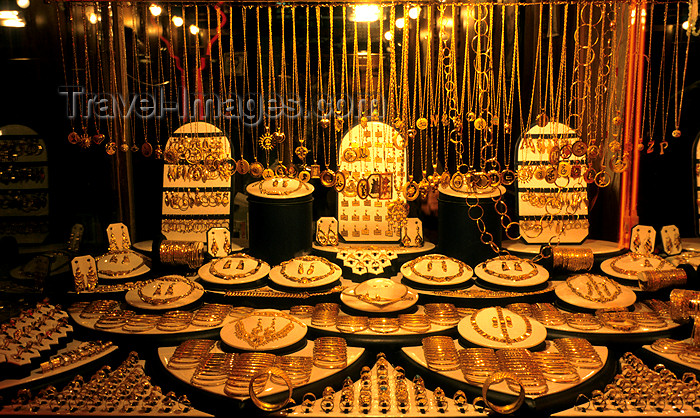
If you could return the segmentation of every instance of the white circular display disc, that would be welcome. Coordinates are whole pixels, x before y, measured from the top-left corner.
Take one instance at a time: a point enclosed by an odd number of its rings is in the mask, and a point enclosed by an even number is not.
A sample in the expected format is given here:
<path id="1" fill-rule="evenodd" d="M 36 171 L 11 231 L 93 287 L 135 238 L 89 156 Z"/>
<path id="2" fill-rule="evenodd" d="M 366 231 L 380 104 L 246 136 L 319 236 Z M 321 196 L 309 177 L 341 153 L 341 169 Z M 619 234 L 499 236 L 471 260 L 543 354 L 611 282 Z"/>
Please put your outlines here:
<path id="1" fill-rule="evenodd" d="M 200 267 L 198 271 L 199 276 L 206 282 L 214 284 L 241 284 L 253 282 L 263 278 L 270 272 L 270 268 L 269 264 L 261 260 L 242 254 L 228 256 L 215 260 Z"/>
<path id="2" fill-rule="evenodd" d="M 555 293 L 562 301 L 578 307 L 589 309 L 616 308 L 625 308 L 634 304 L 636 300 L 636 295 L 632 289 L 627 286 L 622 285 L 604 276 L 589 274 L 579 274 L 571 277 L 566 281 L 559 284 L 555 289 Z M 576 293 L 584 295 L 584 297 Z"/>
<path id="3" fill-rule="evenodd" d="M 342 303 L 349 307 L 360 311 L 373 313 L 394 312 L 406 309 L 416 304 L 419 298 L 418 293 L 408 289 L 404 296 L 395 302 L 384 304 L 375 304 L 360 299 L 353 294 L 353 292 L 357 287 L 353 287 L 341 292 L 340 299 Z"/>
<path id="4" fill-rule="evenodd" d="M 535 320 L 526 317 L 509 310 L 498 307 L 487 307 L 479 310 L 461 319 L 458 325 L 458 333 L 468 341 L 479 346 L 493 348 L 530 348 L 536 346 L 544 341 L 547 335 L 547 330 L 542 324 Z"/>
<path id="5" fill-rule="evenodd" d="M 416 258 L 402 265 L 400 270 L 403 276 L 407 279 L 417 283 L 435 286 L 448 286 L 463 283 L 470 279 L 473 275 L 473 269 L 465 263 L 459 260 L 439 254 L 432 254 Z"/>
<path id="6" fill-rule="evenodd" d="M 295 288 L 310 288 L 322 286 L 332 283 L 341 277 L 342 271 L 340 267 L 321 257 L 313 256 L 302 256 L 284 262 L 279 265 L 272 268 L 269 273 L 270 280 L 278 285 Z"/>
<path id="7" fill-rule="evenodd" d="M 477 276 L 487 282 L 496 285 L 510 287 L 527 287 L 541 284 L 547 281 L 549 277 L 549 272 L 543 267 L 538 265 L 532 261 L 513 256 L 499 256 L 481 263 L 475 267 L 474 271 Z"/>
<path id="8" fill-rule="evenodd" d="M 631 280 L 636 280 L 638 272 L 653 270 L 669 270 L 675 268 L 674 265 L 658 256 L 654 255 L 645 255 L 632 253 L 628 253 L 623 255 L 606 260 L 601 263 L 601 270 L 605 273 L 611 276 Z"/>
<path id="9" fill-rule="evenodd" d="M 186 279 L 185 277 L 176 275 L 170 275 L 146 281 L 138 288 L 128 291 L 125 296 L 126 302 L 132 306 L 143 309 L 152 310 L 163 310 L 176 308 L 184 306 L 194 302 L 201 298 L 204 293 L 203 287 L 198 283 Z"/>
<path id="10" fill-rule="evenodd" d="M 96 258 L 96 265 L 98 273 L 98 278 L 113 280 L 133 278 L 144 274 L 150 271 L 149 265 L 150 260 L 141 254 L 131 250 L 124 250 L 113 253 L 107 253 Z"/>
<path id="11" fill-rule="evenodd" d="M 270 309 L 264 309 L 255 311 L 221 328 L 220 335 L 223 342 L 232 347 L 244 350 L 265 351 L 283 348 L 293 345 L 305 337 L 307 330 L 307 326 L 296 318 L 286 313 Z"/>

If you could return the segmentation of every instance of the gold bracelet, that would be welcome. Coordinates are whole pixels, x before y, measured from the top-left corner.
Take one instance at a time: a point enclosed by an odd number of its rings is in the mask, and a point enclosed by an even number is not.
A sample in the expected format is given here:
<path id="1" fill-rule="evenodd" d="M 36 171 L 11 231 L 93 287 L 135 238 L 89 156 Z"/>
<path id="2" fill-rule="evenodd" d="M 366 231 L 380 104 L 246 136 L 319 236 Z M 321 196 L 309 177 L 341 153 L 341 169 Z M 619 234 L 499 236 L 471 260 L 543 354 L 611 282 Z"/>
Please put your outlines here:
<path id="1" fill-rule="evenodd" d="M 512 414 L 520 408 L 524 402 L 525 398 L 525 389 L 522 383 L 513 373 L 502 371 L 496 371 L 487 378 L 482 387 L 482 398 L 486 405 L 495 412 L 503 415 Z M 488 390 L 491 385 L 499 383 L 507 379 L 517 383 L 520 389 L 519 392 L 518 397 L 515 402 L 504 406 L 498 406 L 489 401 L 487 397 Z"/>

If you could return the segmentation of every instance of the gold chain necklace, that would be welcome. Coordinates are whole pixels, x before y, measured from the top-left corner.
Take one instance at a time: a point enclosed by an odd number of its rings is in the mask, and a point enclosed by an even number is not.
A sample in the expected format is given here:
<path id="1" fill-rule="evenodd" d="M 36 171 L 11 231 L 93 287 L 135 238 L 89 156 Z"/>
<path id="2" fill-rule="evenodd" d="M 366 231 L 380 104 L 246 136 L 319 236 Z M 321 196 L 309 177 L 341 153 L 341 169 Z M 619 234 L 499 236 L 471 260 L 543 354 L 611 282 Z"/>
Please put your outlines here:
<path id="1" fill-rule="evenodd" d="M 483 263 L 484 272 L 495 277 L 513 281 L 522 281 L 537 276 L 539 273 L 539 269 L 537 265 L 531 261 L 512 256 L 499 256 Z M 519 275 L 513 275 L 502 273 L 509 270 L 522 271 L 522 264 L 529 265 L 531 269 L 529 272 Z M 503 272 L 497 272 L 487 267 L 490 262 L 501 262 L 501 268 Z M 508 266 L 507 261 L 514 261 L 512 268 Z"/>
<path id="2" fill-rule="evenodd" d="M 234 329 L 236 337 L 247 343 L 250 346 L 255 349 L 285 337 L 294 329 L 296 325 L 303 326 L 303 324 L 295 318 L 282 312 L 255 312 L 238 320 L 234 325 Z M 256 325 L 250 332 L 246 330 L 243 321 L 252 317 L 272 317 L 272 321 L 270 325 L 266 327 L 262 327 L 262 318 L 258 318 Z M 282 318 L 290 321 L 281 329 L 276 331 L 275 324 L 276 318 Z"/>
<path id="3" fill-rule="evenodd" d="M 250 276 L 258 272 L 262 265 L 261 261 L 247 254 L 240 254 L 233 257 L 228 257 L 213 261 L 210 266 L 209 271 L 215 277 L 226 280 L 234 280 L 236 279 Z M 232 265 L 232 262 L 236 259 L 238 259 L 238 263 L 234 267 L 235 270 L 243 270 L 245 271 L 237 272 L 232 274 L 223 272 L 218 268 L 221 263 L 223 270 L 229 270 Z M 253 268 L 245 270 L 245 259 L 247 259 L 255 262 Z"/>
<path id="4" fill-rule="evenodd" d="M 566 280 L 567 287 L 577 296 L 581 298 L 592 302 L 603 303 L 609 302 L 615 300 L 621 293 L 622 289 L 618 283 L 603 276 L 589 274 L 577 275 Z M 582 293 L 577 286 L 574 285 L 573 281 L 581 276 L 586 278 L 585 286 L 586 284 L 587 293 Z M 611 285 L 614 291 L 610 292 L 609 285 Z M 597 282 L 597 278 L 603 279 Z"/>

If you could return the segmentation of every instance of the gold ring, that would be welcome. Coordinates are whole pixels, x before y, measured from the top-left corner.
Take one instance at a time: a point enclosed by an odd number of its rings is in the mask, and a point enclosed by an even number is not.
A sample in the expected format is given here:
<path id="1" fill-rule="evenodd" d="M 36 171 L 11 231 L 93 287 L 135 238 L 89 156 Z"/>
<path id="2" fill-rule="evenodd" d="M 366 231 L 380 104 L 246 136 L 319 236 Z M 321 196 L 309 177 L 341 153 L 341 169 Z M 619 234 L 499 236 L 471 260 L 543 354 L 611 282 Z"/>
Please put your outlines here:
<path id="1" fill-rule="evenodd" d="M 249 383 L 249 395 L 255 406 L 264 411 L 272 412 L 273 411 L 277 411 L 283 408 L 292 401 L 293 403 L 292 396 L 293 386 L 287 374 L 281 369 L 277 367 L 270 367 L 252 377 Z M 274 375 L 284 380 L 288 390 L 287 397 L 284 401 L 274 404 L 261 401 L 255 392 L 254 387 L 254 382 L 267 373 L 268 378 Z"/>
<path id="2" fill-rule="evenodd" d="M 525 389 L 522 383 L 513 373 L 501 371 L 497 371 L 490 375 L 484 382 L 482 388 L 482 398 L 486 405 L 496 413 L 504 415 L 513 413 L 521 407 L 525 399 Z M 516 382 L 520 388 L 517 400 L 510 404 L 503 406 L 497 406 L 490 402 L 487 397 L 488 390 L 491 385 L 499 383 L 505 380 L 508 380 Z"/>

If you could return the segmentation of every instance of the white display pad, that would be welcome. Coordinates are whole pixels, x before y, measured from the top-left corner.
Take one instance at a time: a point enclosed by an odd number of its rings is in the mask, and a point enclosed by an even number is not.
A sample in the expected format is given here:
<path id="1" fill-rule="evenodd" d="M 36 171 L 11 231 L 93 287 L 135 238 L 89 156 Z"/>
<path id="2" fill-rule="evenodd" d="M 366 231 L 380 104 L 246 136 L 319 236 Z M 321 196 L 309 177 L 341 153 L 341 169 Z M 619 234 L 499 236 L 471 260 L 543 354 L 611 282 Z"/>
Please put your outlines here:
<path id="1" fill-rule="evenodd" d="M 309 288 L 322 286 L 332 283 L 340 278 L 342 273 L 341 268 L 322 257 L 310 256 L 302 256 L 284 262 L 270 270 L 269 276 L 270 280 L 278 285 L 295 288 Z"/>
<path id="2" fill-rule="evenodd" d="M 615 253 L 621 250 L 621 249 L 616 242 L 597 240 L 588 238 L 581 244 L 560 244 L 560 248 L 589 248 L 593 251 L 594 255 L 602 255 Z M 503 248 L 511 252 L 529 254 L 538 254 L 541 249 L 541 244 L 528 244 L 518 240 L 505 240 L 501 243 Z"/>
<path id="3" fill-rule="evenodd" d="M 317 220 L 316 225 L 315 241 L 320 245 L 327 246 L 335 246 L 339 244 L 338 225 L 338 221 L 333 217 L 322 217 Z"/>
<path id="4" fill-rule="evenodd" d="M 502 348 L 530 348 L 536 346 L 544 341 L 547 335 L 547 330 L 542 324 L 533 319 L 525 317 L 509 310 L 500 308 L 500 315 L 497 307 L 490 307 L 481 309 L 461 319 L 458 325 L 458 333 L 468 341 L 479 346 L 497 349 Z"/>
<path id="5" fill-rule="evenodd" d="M 191 379 L 194 374 L 195 369 L 174 369 L 168 368 L 168 364 L 177 347 L 158 347 L 158 355 L 163 366 L 174 376 L 185 383 L 190 384 Z M 327 378 L 343 371 L 346 369 L 324 369 L 314 366 L 308 384 L 313 383 Z M 258 396 L 259 398 L 287 391 L 286 386 L 276 384 L 268 380 L 266 387 Z M 347 366 L 354 364 L 361 356 L 364 352 L 364 348 L 347 346 Z M 314 344 L 313 341 L 308 341 L 304 348 L 288 355 L 299 356 L 305 356 L 312 357 Z M 214 386 L 204 386 L 200 388 L 210 393 L 228 397 L 224 392 L 224 384 Z M 222 352 L 219 346 L 216 344 L 210 352 L 215 353 L 220 353 Z M 240 400 L 248 399 L 248 397 L 233 397 Z"/>
<path id="6" fill-rule="evenodd" d="M 652 226 L 637 225 L 631 230 L 629 247 L 631 253 L 646 254 L 651 254 L 654 250 L 656 238 L 656 231 Z"/>
<path id="7" fill-rule="evenodd" d="M 271 309 L 260 309 L 223 327 L 220 332 L 220 336 L 223 342 L 230 346 L 241 350 L 260 351 L 275 350 L 291 346 L 305 337 L 307 332 L 307 326 L 298 319 L 286 313 Z M 269 335 L 281 334 L 277 338 L 271 339 Z"/>
<path id="8" fill-rule="evenodd" d="M 151 310 L 163 310 L 172 309 L 185 306 L 198 300 L 204 295 L 204 289 L 200 284 L 189 280 L 182 276 L 171 275 L 143 282 L 139 288 L 133 289 L 126 293 L 125 298 L 127 303 L 137 308 Z M 154 299 L 155 303 L 149 303 L 144 298 L 150 298 Z M 171 302 L 162 302 L 172 298 L 176 298 Z M 167 294 L 171 289 L 173 294 Z M 178 299 L 177 295 L 182 295 Z"/>
<path id="9" fill-rule="evenodd" d="M 603 272 L 611 276 L 631 280 L 637 280 L 637 274 L 642 271 L 665 270 L 670 270 L 676 267 L 658 256 L 652 254 L 648 255 L 644 255 L 636 253 L 628 253 L 623 255 L 608 259 L 602 262 L 600 267 Z"/>
<path id="10" fill-rule="evenodd" d="M 511 256 L 505 256 L 503 257 L 496 257 L 481 263 L 475 267 L 474 272 L 481 279 L 489 283 L 501 286 L 512 287 L 527 287 L 541 284 L 545 282 L 549 279 L 549 272 L 543 267 L 529 260 Z M 528 274 L 529 277 L 522 279 L 518 278 Z M 517 266 L 520 266 L 520 271 Z"/>
<path id="11" fill-rule="evenodd" d="M 661 228 L 661 242 L 665 253 L 669 255 L 677 255 L 683 251 L 682 244 L 680 236 L 680 232 L 676 225 L 668 225 Z"/>
<path id="12" fill-rule="evenodd" d="M 556 122 L 549 122 L 542 126 L 536 125 L 524 133 L 517 146 L 518 194 L 518 215 L 521 222 L 537 222 L 547 219 L 554 223 L 553 228 L 543 224 L 541 233 L 520 231 L 524 241 L 530 244 L 544 244 L 553 239 L 562 243 L 581 243 L 588 235 L 588 211 L 587 184 L 583 176 L 587 169 L 585 152 L 578 156 L 572 153 L 566 157 L 563 151 L 587 146 L 578 137 L 573 129 L 564 124 Z M 578 228 L 567 228 L 565 223 L 572 218 L 581 221 Z M 547 181 L 545 173 L 548 168 L 554 173 L 555 182 Z M 578 171 L 579 175 L 574 177 L 570 171 Z M 523 172 L 530 172 L 526 176 Z M 541 174 L 535 174 L 538 170 Z"/>
<path id="13" fill-rule="evenodd" d="M 618 283 L 604 276 L 589 274 L 579 274 L 571 277 L 566 281 L 559 284 L 555 289 L 555 294 L 563 301 L 575 306 L 587 309 L 625 308 L 634 304 L 636 300 L 636 295 L 632 289 L 624 285 Z M 589 297 L 590 299 L 580 296 L 576 292 Z"/>
<path id="14" fill-rule="evenodd" d="M 339 193 L 337 210 L 339 222 L 339 230 L 345 241 L 400 241 L 400 231 L 395 224 L 391 226 L 388 218 L 390 202 L 395 201 L 405 202 L 404 196 L 400 192 L 406 181 L 406 164 L 404 148 L 395 146 L 404 144 L 404 140 L 394 128 L 387 124 L 377 121 L 364 121 L 349 130 L 342 139 L 339 148 L 339 164 L 338 171 L 345 174 L 345 189 Z M 368 195 L 363 199 L 357 195 Z"/>
<path id="15" fill-rule="evenodd" d="M 416 258 L 402 265 L 400 270 L 403 277 L 414 282 L 426 285 L 435 286 L 450 286 L 460 284 L 469 280 L 473 275 L 473 269 L 465 263 L 454 258 L 438 254 L 432 254 Z"/>
<path id="16" fill-rule="evenodd" d="M 230 231 L 226 228 L 218 228 L 211 228 L 207 233 L 207 250 L 210 256 L 214 258 L 226 257 L 231 251 L 231 236 Z"/>
<path id="17" fill-rule="evenodd" d="M 131 241 L 129 232 L 128 228 L 125 224 L 121 223 L 114 223 L 109 225 L 107 229 L 107 233 L 109 245 L 109 252 L 115 252 L 130 249 L 131 245 Z"/>
<path id="18" fill-rule="evenodd" d="M 94 290 L 97 284 L 98 275 L 97 274 L 97 268 L 94 257 L 88 255 L 88 256 L 75 257 L 71 261 L 71 266 L 74 279 L 75 288 L 78 292 Z"/>
<path id="19" fill-rule="evenodd" d="M 541 395 L 526 395 L 527 398 L 533 399 L 558 393 L 575 387 L 589 380 L 603 369 L 602 368 L 588 369 L 577 368 L 580 378 L 580 382 L 573 384 L 557 383 L 546 381 L 549 388 L 548 393 Z M 428 368 L 423 351 L 421 346 L 403 347 L 402 351 L 412 360 L 423 367 Z M 436 372 L 456 381 L 465 384 L 474 385 L 466 381 L 461 370 L 456 370 L 452 371 L 442 371 Z M 518 394 L 509 389 L 505 381 L 491 386 L 489 390 L 516 396 Z M 601 358 L 603 365 L 607 362 L 608 356 L 608 351 L 607 347 L 601 346 L 594 346 L 595 350 Z M 542 351 L 556 353 L 557 349 L 551 341 L 546 341 L 547 347 Z M 455 345 L 458 350 L 465 348 L 455 339 Z"/>
<path id="20" fill-rule="evenodd" d="M 418 294 L 409 289 L 404 285 L 388 279 L 382 278 L 374 278 L 354 286 L 344 289 L 340 296 L 341 302 L 351 308 L 361 311 L 375 313 L 390 312 L 394 312 L 409 308 L 415 304 L 418 300 Z"/>
<path id="21" fill-rule="evenodd" d="M 268 275 L 270 271 L 270 267 L 268 263 L 245 254 L 238 254 L 211 261 L 199 268 L 198 272 L 199 276 L 203 281 L 214 284 L 221 285 L 219 284 L 233 285 L 249 283 L 263 278 Z"/>
<path id="22" fill-rule="evenodd" d="M 150 259 L 141 254 L 131 250 L 120 250 L 115 252 L 107 253 L 97 258 L 97 270 L 99 279 L 127 279 L 140 276 L 150 271 Z"/>
<path id="23" fill-rule="evenodd" d="M 669 262 L 675 266 L 682 264 L 688 264 L 696 268 L 700 265 L 700 252 L 691 251 L 687 251 L 673 256 L 667 257 L 665 260 Z"/>

